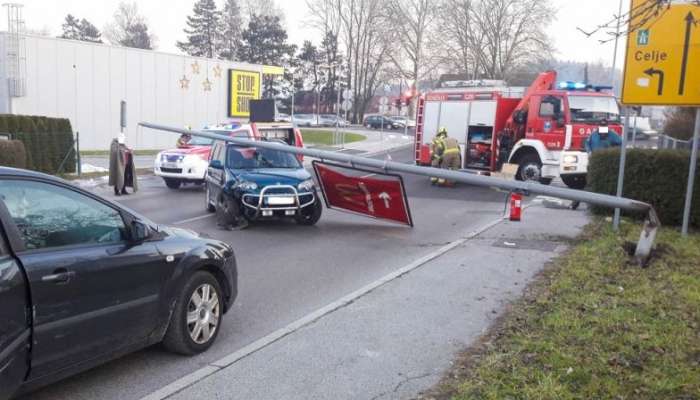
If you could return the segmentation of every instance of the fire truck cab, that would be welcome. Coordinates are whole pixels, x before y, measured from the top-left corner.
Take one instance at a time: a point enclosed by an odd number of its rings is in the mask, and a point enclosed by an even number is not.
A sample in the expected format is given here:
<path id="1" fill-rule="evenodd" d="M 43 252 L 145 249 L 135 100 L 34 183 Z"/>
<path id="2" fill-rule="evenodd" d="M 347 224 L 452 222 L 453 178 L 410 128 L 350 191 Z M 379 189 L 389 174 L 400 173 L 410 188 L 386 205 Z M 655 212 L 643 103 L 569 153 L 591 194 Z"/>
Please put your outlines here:
<path id="1" fill-rule="evenodd" d="M 556 72 L 550 71 L 541 74 L 529 88 L 509 88 L 501 81 L 468 81 L 469 87 L 439 89 L 426 94 L 419 99 L 417 111 L 416 148 L 416 162 L 422 166 L 430 163 L 430 144 L 440 127 L 446 127 L 449 135 L 460 141 L 462 153 L 462 168 L 487 174 L 501 170 L 505 163 L 517 165 L 516 179 L 537 181 L 547 184 L 557 177 L 561 177 L 565 184 L 573 188 L 584 188 L 588 164 L 588 155 L 585 151 L 585 139 L 597 128 L 601 120 L 607 120 L 611 129 L 620 134 L 621 126 L 619 107 L 614 95 L 604 88 L 569 82 L 556 83 Z"/>

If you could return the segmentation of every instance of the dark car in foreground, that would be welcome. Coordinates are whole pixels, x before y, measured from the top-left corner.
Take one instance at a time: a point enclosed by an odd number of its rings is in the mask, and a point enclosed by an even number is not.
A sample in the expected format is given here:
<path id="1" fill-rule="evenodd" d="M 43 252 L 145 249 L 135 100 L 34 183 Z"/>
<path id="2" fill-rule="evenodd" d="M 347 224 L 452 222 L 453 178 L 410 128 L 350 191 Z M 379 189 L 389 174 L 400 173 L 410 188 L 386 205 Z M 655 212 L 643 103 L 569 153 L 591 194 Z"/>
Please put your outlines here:
<path id="1" fill-rule="evenodd" d="M 28 171 L 0 167 L 0 399 L 7 399 L 20 392 L 26 392 L 161 341 L 167 349 L 185 355 L 200 353 L 210 347 L 218 335 L 224 314 L 230 309 L 237 295 L 237 271 L 233 249 L 224 242 L 202 238 L 192 231 L 158 225 L 130 210 L 50 176 Z"/>
<path id="2" fill-rule="evenodd" d="M 205 204 L 207 211 L 225 213 L 227 218 L 243 222 L 267 219 L 294 219 L 301 225 L 315 225 L 322 215 L 322 205 L 312 178 L 297 157 L 289 153 L 276 150 L 251 147 L 244 147 L 217 141 L 213 151 L 206 182 Z"/>

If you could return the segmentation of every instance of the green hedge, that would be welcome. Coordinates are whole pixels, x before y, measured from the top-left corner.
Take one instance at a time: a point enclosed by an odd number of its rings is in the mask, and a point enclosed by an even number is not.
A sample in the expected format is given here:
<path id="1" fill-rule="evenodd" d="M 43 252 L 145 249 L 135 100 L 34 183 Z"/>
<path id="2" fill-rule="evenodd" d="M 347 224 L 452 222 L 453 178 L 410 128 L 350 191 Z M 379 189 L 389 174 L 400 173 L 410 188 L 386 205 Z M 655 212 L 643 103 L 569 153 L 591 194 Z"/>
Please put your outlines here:
<path id="1" fill-rule="evenodd" d="M 0 132 L 12 133 L 13 138 L 22 142 L 26 151 L 25 157 L 23 161 L 26 168 L 53 174 L 57 172 L 60 165 L 66 155 L 70 152 L 70 155 L 66 161 L 61 172 L 71 173 L 76 171 L 76 161 L 75 152 L 70 150 L 73 148 L 73 131 L 69 120 L 62 118 L 50 118 L 42 116 L 0 115 Z M 0 165 L 5 165 L 4 160 L 0 159 Z"/>
<path id="2" fill-rule="evenodd" d="M 668 150 L 630 149 L 627 154 L 623 196 L 646 202 L 653 205 L 663 225 L 681 225 L 682 221 L 688 179 L 690 152 L 683 150 Z M 590 160 L 588 178 L 588 190 L 595 192 L 607 194 L 615 194 L 616 190 L 619 165 L 619 150 L 615 149 L 594 152 Z M 693 198 L 693 206 L 691 216 L 691 226 L 700 227 L 700 172 L 695 179 Z M 611 211 L 605 208 L 593 207 L 593 211 L 598 214 L 607 214 Z"/>
<path id="3" fill-rule="evenodd" d="M 0 166 L 5 166 L 17 168 L 26 168 L 26 153 L 24 144 L 18 140 L 0 140 Z"/>

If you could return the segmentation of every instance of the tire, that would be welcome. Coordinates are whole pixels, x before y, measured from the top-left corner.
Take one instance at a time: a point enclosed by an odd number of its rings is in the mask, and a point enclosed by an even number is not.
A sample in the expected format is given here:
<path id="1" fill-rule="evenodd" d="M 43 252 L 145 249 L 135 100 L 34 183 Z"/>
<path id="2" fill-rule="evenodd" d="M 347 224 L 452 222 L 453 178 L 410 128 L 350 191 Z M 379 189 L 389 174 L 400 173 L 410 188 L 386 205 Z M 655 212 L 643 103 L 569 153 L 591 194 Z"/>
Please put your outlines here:
<path id="1" fill-rule="evenodd" d="M 547 185 L 551 183 L 552 179 L 550 178 L 542 178 L 542 163 L 536 154 L 527 154 L 520 158 L 518 163 L 519 167 L 517 172 L 516 179 L 520 181 L 535 181 Z"/>
<path id="2" fill-rule="evenodd" d="M 215 205 L 211 203 L 210 190 L 209 185 L 205 183 L 205 208 L 207 212 L 212 213 L 216 212 L 216 207 Z"/>
<path id="3" fill-rule="evenodd" d="M 301 211 L 299 216 L 297 216 L 296 220 L 299 225 L 312 226 L 316 224 L 320 219 L 322 215 L 323 207 L 320 198 L 315 194 L 315 200 L 313 204 L 305 209 L 310 209 L 309 213 L 305 214 Z"/>
<path id="4" fill-rule="evenodd" d="M 178 296 L 171 320 L 162 342 L 165 348 L 172 352 L 184 355 L 193 355 L 206 351 L 214 342 L 219 332 L 223 314 L 223 302 L 224 297 L 219 283 L 213 275 L 205 271 L 196 271 L 187 281 L 181 291 L 178 291 Z M 199 297 L 200 303 L 196 304 Z"/>
<path id="5" fill-rule="evenodd" d="M 175 190 L 179 189 L 181 187 L 182 183 L 180 180 L 176 179 L 168 178 L 164 178 L 165 183 L 168 188 Z"/>
<path id="6" fill-rule="evenodd" d="M 241 206 L 231 199 L 222 193 L 218 197 L 215 208 L 216 214 L 216 218 L 219 224 L 223 226 L 235 226 L 239 225 L 240 219 L 245 217 L 241 211 Z"/>
<path id="7" fill-rule="evenodd" d="M 562 180 L 566 186 L 572 189 L 581 190 L 585 189 L 587 182 L 585 175 L 561 175 Z"/>

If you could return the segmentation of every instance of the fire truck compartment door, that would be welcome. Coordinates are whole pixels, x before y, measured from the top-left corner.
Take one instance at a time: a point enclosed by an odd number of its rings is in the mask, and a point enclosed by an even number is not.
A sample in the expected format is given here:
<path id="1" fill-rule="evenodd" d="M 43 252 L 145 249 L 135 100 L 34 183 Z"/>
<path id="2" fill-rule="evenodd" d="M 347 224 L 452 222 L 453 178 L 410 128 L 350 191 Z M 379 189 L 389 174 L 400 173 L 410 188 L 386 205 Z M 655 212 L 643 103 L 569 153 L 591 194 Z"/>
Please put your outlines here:
<path id="1" fill-rule="evenodd" d="M 471 103 L 471 109 L 469 121 L 469 125 L 481 125 L 494 127 L 497 105 L 497 101 L 475 101 Z"/>
<path id="2" fill-rule="evenodd" d="M 428 145 L 430 144 L 437 133 L 439 128 L 441 103 L 440 101 L 426 101 L 424 114 L 425 116 L 425 121 L 423 129 L 423 144 Z"/>
<path id="3" fill-rule="evenodd" d="M 467 134 L 470 105 L 470 102 L 458 101 L 446 101 L 441 103 L 440 118 L 439 126 L 447 128 L 448 134 L 451 137 L 457 139 L 461 143 L 465 143 Z"/>

